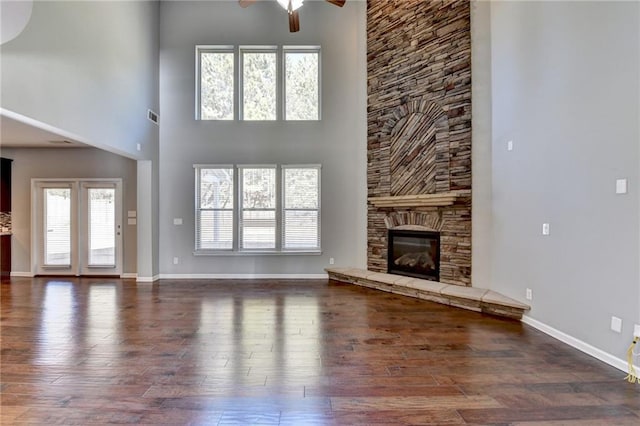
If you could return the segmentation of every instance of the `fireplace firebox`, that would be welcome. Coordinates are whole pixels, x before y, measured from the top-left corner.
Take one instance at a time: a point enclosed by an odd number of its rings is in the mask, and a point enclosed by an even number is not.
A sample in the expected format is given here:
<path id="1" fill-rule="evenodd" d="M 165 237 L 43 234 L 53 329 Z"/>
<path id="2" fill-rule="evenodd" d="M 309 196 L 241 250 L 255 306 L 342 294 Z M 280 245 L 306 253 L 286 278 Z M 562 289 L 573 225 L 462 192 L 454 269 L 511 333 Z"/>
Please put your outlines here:
<path id="1" fill-rule="evenodd" d="M 431 231 L 401 230 L 390 229 L 388 235 L 388 273 L 426 279 L 434 281 L 439 281 L 440 247 L 440 233 Z"/>

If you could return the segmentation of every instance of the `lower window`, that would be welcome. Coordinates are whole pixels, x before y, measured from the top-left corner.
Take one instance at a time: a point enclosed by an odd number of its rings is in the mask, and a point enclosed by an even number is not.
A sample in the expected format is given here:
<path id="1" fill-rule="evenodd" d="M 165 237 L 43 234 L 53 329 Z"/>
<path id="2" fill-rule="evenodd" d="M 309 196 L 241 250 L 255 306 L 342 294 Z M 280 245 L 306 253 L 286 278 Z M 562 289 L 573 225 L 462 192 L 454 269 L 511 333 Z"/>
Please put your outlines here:
<path id="1" fill-rule="evenodd" d="M 320 165 L 195 165 L 196 189 L 196 224 L 195 247 L 196 253 L 207 254 L 230 252 L 266 253 L 281 252 L 320 252 Z"/>

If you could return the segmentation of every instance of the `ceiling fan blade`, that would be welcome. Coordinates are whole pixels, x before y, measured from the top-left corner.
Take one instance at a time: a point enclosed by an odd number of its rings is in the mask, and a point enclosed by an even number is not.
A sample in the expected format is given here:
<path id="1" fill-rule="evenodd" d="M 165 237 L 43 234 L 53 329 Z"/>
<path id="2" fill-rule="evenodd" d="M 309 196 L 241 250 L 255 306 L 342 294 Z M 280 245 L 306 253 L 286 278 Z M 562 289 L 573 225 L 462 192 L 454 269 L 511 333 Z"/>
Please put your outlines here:
<path id="1" fill-rule="evenodd" d="M 256 2 L 256 0 L 238 0 L 240 7 L 245 8 L 249 7 L 250 6 Z"/>
<path id="2" fill-rule="evenodd" d="M 290 32 L 298 32 L 300 29 L 299 15 L 297 11 L 293 11 L 288 13 L 289 19 L 289 28 Z"/>
<path id="3" fill-rule="evenodd" d="M 325 0 L 328 2 L 334 5 L 341 7 L 343 7 L 346 1 L 347 0 Z"/>

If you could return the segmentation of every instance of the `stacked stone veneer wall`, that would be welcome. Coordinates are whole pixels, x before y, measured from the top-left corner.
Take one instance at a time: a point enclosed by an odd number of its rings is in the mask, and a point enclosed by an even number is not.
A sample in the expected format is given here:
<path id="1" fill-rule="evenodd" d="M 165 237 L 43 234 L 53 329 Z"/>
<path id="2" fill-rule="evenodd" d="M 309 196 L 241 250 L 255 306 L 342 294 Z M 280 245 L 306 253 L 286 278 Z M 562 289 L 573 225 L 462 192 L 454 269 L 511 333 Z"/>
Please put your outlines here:
<path id="1" fill-rule="evenodd" d="M 426 194 L 471 189 L 471 50 L 469 1 L 369 0 L 367 13 L 368 73 L 368 197 Z M 383 272 L 387 270 L 387 230 L 389 225 L 423 225 L 411 222 L 421 217 L 437 217 L 441 234 L 441 261 L 440 282 L 471 286 L 471 198 L 463 198 L 452 206 L 427 208 L 378 208 L 370 204 L 368 210 L 368 269 Z"/>

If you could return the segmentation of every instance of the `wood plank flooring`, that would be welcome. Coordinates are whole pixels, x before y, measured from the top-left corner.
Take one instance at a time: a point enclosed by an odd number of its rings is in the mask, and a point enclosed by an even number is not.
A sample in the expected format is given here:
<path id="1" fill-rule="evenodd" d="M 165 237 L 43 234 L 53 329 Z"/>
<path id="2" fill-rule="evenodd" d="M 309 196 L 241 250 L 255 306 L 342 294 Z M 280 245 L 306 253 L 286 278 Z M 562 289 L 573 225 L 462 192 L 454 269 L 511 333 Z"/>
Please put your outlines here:
<path id="1" fill-rule="evenodd" d="M 103 424 L 107 423 L 225 425 L 384 425 L 421 424 L 640 425 L 640 386 L 624 382 L 624 374 L 521 323 L 364 288 L 327 281 L 165 281 L 137 286 L 133 281 L 99 278 L 14 278 L 1 284 L 0 423 L 5 424 Z"/>

